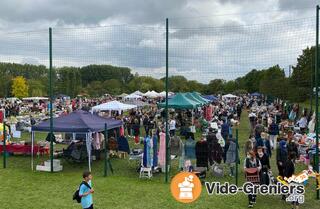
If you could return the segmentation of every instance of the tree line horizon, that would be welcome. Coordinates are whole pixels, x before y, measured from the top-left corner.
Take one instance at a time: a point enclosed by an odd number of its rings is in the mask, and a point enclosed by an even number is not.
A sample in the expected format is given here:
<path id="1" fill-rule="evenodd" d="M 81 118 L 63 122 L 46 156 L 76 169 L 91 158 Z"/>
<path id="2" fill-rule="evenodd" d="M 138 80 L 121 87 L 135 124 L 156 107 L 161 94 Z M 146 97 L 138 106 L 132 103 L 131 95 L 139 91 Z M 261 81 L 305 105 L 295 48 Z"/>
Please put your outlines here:
<path id="1" fill-rule="evenodd" d="M 196 91 L 205 94 L 211 94 L 215 95 L 220 94 L 233 93 L 237 94 L 258 92 L 262 94 L 287 100 L 294 102 L 302 102 L 309 98 L 312 93 L 314 77 L 315 59 L 315 47 L 308 47 L 297 57 L 297 64 L 292 67 L 292 73 L 290 77 L 286 77 L 284 70 L 277 64 L 265 69 L 253 69 L 248 73 L 233 80 L 213 79 L 206 85 L 195 80 L 189 80 L 183 76 L 179 75 L 173 75 L 169 77 L 169 91 L 176 92 L 181 92 Z M 165 90 L 165 78 L 156 79 L 150 76 L 141 76 L 137 73 L 133 74 L 131 69 L 127 67 L 120 67 L 109 65 L 97 65 L 94 64 L 81 67 L 65 67 L 53 68 L 52 74 L 53 82 L 53 91 L 54 95 L 63 94 L 74 97 L 80 94 L 92 97 L 98 97 L 107 93 L 113 95 L 118 95 L 122 93 L 130 93 L 137 90 L 144 92 L 150 90 L 154 90 L 160 92 Z M 23 96 L 48 96 L 48 69 L 45 65 L 22 64 L 0 62 L 0 97 Z M 13 89 L 24 89 L 25 92 L 18 93 Z M 25 80 L 23 85 L 22 77 Z M 20 82 L 13 82 L 18 80 Z"/>

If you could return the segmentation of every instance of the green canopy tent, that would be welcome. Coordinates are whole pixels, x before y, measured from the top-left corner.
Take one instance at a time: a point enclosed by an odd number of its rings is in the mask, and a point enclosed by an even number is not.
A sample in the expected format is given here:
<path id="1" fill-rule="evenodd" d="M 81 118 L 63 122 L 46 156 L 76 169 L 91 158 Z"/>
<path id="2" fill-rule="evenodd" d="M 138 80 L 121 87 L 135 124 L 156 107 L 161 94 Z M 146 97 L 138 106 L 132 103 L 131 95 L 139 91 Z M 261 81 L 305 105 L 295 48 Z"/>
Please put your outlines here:
<path id="1" fill-rule="evenodd" d="M 199 103 L 186 97 L 185 95 L 181 93 L 177 93 L 174 97 L 168 100 L 168 108 L 179 109 L 194 109 L 198 107 L 199 105 Z M 163 102 L 158 104 L 158 107 L 163 108 L 165 108 L 166 104 L 166 102 Z"/>
<path id="2" fill-rule="evenodd" d="M 208 100 L 202 97 L 200 93 L 196 92 L 192 92 L 192 95 L 199 100 L 204 102 L 206 104 L 210 103 L 210 100 Z"/>
<path id="3" fill-rule="evenodd" d="M 188 99 L 190 98 L 186 97 L 186 94 L 182 93 L 177 93 L 173 98 L 168 100 L 168 108 L 179 109 L 192 109 L 192 124 L 194 124 L 194 112 L 193 110 L 198 107 L 201 106 L 201 103 L 200 103 L 194 100 L 196 99 L 192 97 L 190 97 L 194 99 Z M 158 107 L 163 108 L 166 106 L 166 102 L 164 102 L 158 104 Z"/>
<path id="4" fill-rule="evenodd" d="M 197 107 L 207 104 L 205 102 L 195 97 L 192 93 L 188 92 L 189 93 L 183 93 L 184 96 L 193 101 L 197 103 L 198 103 Z"/>

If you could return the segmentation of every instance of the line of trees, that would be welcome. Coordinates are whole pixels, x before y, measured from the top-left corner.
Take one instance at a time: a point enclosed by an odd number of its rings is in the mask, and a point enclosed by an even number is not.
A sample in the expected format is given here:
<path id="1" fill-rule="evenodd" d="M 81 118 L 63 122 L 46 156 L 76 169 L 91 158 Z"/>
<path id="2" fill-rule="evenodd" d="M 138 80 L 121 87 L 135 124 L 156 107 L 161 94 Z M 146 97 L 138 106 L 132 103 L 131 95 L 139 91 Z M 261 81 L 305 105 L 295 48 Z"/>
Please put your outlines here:
<path id="1" fill-rule="evenodd" d="M 304 101 L 310 97 L 312 86 L 312 76 L 314 69 L 314 62 L 315 48 L 313 47 L 302 50 L 302 54 L 297 59 L 297 65 L 292 67 L 293 71 L 292 76 L 287 77 L 283 69 L 276 65 L 266 69 L 254 69 L 245 75 L 234 80 L 227 81 L 222 79 L 217 79 L 211 80 L 207 85 L 194 80 L 188 80 L 183 76 L 173 76 L 169 77 L 169 90 L 175 92 L 197 91 L 206 94 L 243 93 L 247 93 L 259 92 L 268 95 L 296 102 Z M 132 73 L 131 69 L 124 67 L 119 67 L 108 65 L 90 65 L 82 67 L 68 67 L 54 68 L 52 76 L 54 84 L 54 94 L 65 94 L 74 97 L 80 94 L 85 94 L 94 97 L 100 96 L 106 93 L 114 95 L 120 94 L 123 92 L 129 93 L 136 90 L 144 91 L 155 90 L 159 92 L 164 90 L 164 82 L 165 78 L 157 79 L 147 76 L 141 76 Z M 18 75 L 21 83 L 21 77 L 25 78 L 27 87 L 24 94 L 20 91 L 19 95 L 40 96 L 48 95 L 48 69 L 42 65 L 37 65 L 9 63 L 0 63 L 0 97 L 5 97 L 16 96 L 17 89 L 13 84 Z"/>

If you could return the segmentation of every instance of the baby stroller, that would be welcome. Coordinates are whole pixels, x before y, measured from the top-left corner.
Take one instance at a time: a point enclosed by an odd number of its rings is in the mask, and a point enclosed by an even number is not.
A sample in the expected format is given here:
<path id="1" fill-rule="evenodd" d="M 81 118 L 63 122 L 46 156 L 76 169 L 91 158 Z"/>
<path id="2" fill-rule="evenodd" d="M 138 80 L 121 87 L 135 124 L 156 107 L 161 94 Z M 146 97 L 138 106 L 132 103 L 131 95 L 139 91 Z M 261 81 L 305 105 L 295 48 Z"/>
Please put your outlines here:
<path id="1" fill-rule="evenodd" d="M 247 168 L 245 171 L 245 175 L 247 183 L 248 182 L 250 182 L 254 184 L 260 184 L 260 177 L 259 172 L 257 168 Z"/>

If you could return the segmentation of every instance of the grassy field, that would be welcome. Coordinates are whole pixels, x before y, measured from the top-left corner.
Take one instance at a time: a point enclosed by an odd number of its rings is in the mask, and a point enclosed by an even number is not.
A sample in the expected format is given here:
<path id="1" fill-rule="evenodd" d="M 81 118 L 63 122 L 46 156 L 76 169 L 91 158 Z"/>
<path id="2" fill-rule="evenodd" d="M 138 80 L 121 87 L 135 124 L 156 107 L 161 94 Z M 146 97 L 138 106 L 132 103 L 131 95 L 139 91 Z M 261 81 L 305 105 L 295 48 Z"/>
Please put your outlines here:
<path id="1" fill-rule="evenodd" d="M 247 208 L 247 197 L 243 194 L 239 194 L 232 196 L 209 196 L 203 186 L 201 197 L 195 202 L 190 204 L 184 204 L 176 202 L 172 197 L 170 193 L 170 184 L 164 183 L 164 174 L 156 174 L 151 180 L 139 179 L 138 174 L 136 171 L 137 163 L 128 161 L 127 159 L 112 159 L 112 163 L 115 173 L 107 177 L 103 177 L 103 161 L 93 163 L 93 174 L 94 176 L 93 185 L 95 189 L 94 200 L 95 208 L 103 209 L 112 208 L 140 208 L 200 208 L 198 209 L 213 208 L 221 209 L 230 208 Z M 6 209 L 44 209 L 81 208 L 81 206 L 72 200 L 72 195 L 81 181 L 81 173 L 87 168 L 87 164 L 70 164 L 63 161 L 64 170 L 60 173 L 46 173 L 31 171 L 30 166 L 30 157 L 20 156 L 9 156 L 7 169 L 0 168 L 0 179 L 1 185 L 0 194 L 1 208 Z M 291 208 L 291 205 L 282 201 L 279 196 L 263 196 L 259 195 L 257 201 L 255 208 L 268 209 L 278 209 Z M 239 178 L 240 185 L 244 180 L 242 165 L 244 155 L 243 150 L 243 146 L 248 136 L 248 126 L 247 113 L 244 111 L 239 129 L 239 141 L 241 148 L 240 153 L 241 163 L 239 166 L 240 173 Z M 307 190 L 305 203 L 300 208 L 312 209 L 319 208 L 319 202 L 315 198 L 315 180 L 310 180 L 306 190 Z M 216 178 L 209 173 L 207 181 L 235 182 L 235 179 L 230 177 Z M 272 158 L 272 169 L 276 175 L 277 171 L 275 164 L 275 153 Z M 36 157 L 37 162 L 45 161 L 45 157 Z M 172 168 L 171 177 L 178 171 Z M 298 170 L 306 167 L 302 165 L 298 165 Z M 176 167 L 177 162 L 173 162 L 173 167 Z M 0 160 L 4 160 L 1 155 Z M 23 137 L 29 137 L 27 134 Z M 37 137 L 43 137 L 42 134 Z"/>

